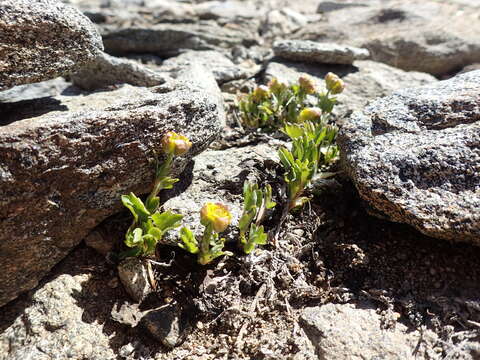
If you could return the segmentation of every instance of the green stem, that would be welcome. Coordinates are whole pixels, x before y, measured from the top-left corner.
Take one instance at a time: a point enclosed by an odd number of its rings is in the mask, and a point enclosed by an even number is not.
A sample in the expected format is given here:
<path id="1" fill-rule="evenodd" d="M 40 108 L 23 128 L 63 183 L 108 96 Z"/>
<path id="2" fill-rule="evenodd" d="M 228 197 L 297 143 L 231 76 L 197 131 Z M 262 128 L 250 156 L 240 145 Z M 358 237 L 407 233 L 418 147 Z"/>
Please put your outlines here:
<path id="1" fill-rule="evenodd" d="M 201 240 L 200 249 L 200 254 L 201 256 L 205 256 L 209 253 L 210 249 L 210 241 L 213 234 L 213 226 L 209 223 L 205 228 L 204 233 Z"/>
<path id="2" fill-rule="evenodd" d="M 165 177 L 170 173 L 171 167 L 173 160 L 174 156 L 173 153 L 167 155 L 167 157 L 165 161 L 161 166 L 157 168 L 155 182 L 153 188 L 151 192 L 147 198 L 147 203 L 153 198 L 158 196 L 158 194 L 162 189 L 162 182 Z"/>

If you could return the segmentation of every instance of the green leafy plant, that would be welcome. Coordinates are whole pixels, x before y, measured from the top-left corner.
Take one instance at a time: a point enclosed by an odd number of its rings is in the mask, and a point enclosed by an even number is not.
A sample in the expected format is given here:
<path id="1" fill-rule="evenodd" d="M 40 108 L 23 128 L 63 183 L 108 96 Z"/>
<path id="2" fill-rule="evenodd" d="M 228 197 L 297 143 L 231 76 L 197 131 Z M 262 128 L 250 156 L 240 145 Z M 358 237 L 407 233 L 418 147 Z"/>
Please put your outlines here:
<path id="1" fill-rule="evenodd" d="M 180 240 L 178 245 L 185 250 L 193 254 L 197 254 L 197 261 L 202 265 L 206 265 L 218 257 L 224 255 L 231 255 L 231 252 L 223 251 L 225 239 L 220 237 L 219 233 L 224 232 L 231 222 L 232 217 L 227 207 L 218 203 L 206 203 L 202 208 L 200 212 L 200 222 L 205 227 L 203 235 L 198 239 L 192 231 L 187 227 L 183 227 L 180 231 Z"/>
<path id="2" fill-rule="evenodd" d="M 264 218 L 268 210 L 275 207 L 276 203 L 272 201 L 272 190 L 270 185 L 266 185 L 264 189 L 260 189 L 256 183 L 252 184 L 248 182 L 245 182 L 243 188 L 244 207 L 242 215 L 239 221 L 239 245 L 247 255 L 254 250 L 256 245 L 265 245 L 267 241 L 267 236 L 262 225 L 260 225 Z"/>
<path id="3" fill-rule="evenodd" d="M 284 147 L 279 149 L 278 154 L 282 165 L 285 171 L 284 179 L 287 186 L 287 192 L 288 198 L 287 205 L 288 211 L 296 207 L 301 206 L 309 199 L 302 195 L 306 187 L 310 182 L 320 167 L 326 166 L 333 162 L 337 157 L 338 153 L 338 149 L 334 142 L 337 130 L 334 126 L 319 123 L 306 122 L 302 124 L 294 124 L 286 125 L 283 130 L 292 139 L 292 145 L 291 150 Z"/>
<path id="4" fill-rule="evenodd" d="M 121 258 L 132 256 L 144 256 L 153 254 L 157 245 L 162 239 L 165 233 L 180 226 L 183 216 L 169 211 L 161 213 L 157 211 L 153 213 L 150 212 L 140 198 L 138 198 L 135 194 L 131 193 L 121 197 L 122 202 L 131 212 L 134 218 L 132 224 L 127 231 L 125 239 L 125 244 L 131 249 L 121 254 Z"/>
<path id="5" fill-rule="evenodd" d="M 328 119 L 337 99 L 329 96 L 342 92 L 344 88 L 343 82 L 335 74 L 329 73 L 325 79 L 327 92 L 319 95 L 319 108 L 305 108 L 301 110 L 295 123 L 285 123 L 281 129 L 292 141 L 291 149 L 284 147 L 279 150 L 279 157 L 285 172 L 284 179 L 287 186 L 287 212 L 308 202 L 308 197 L 303 196 L 303 192 L 319 169 L 326 167 L 338 158 L 338 148 L 335 143 L 337 128 L 332 125 L 328 124 Z"/>
<path id="6" fill-rule="evenodd" d="M 160 201 L 158 194 L 161 190 L 170 188 L 179 180 L 169 176 L 174 156 L 179 156 L 185 154 L 190 148 L 192 144 L 186 137 L 177 134 L 173 132 L 169 132 L 162 138 L 162 149 L 167 156 L 166 160 L 161 166 L 157 166 L 154 186 L 145 203 L 133 193 L 121 196 L 121 200 L 124 206 L 128 208 L 133 216 L 133 220 L 125 236 L 125 245 L 131 249 L 119 254 L 121 258 L 132 256 L 146 256 L 154 254 L 157 243 L 160 243 L 165 233 L 180 226 L 183 216 L 170 211 L 162 212 L 158 212 Z"/>
<path id="7" fill-rule="evenodd" d="M 301 76 L 296 83 L 288 85 L 279 81 L 276 79 L 272 79 L 267 86 L 260 86 L 239 100 L 238 105 L 240 112 L 240 117 L 244 126 L 248 128 L 260 128 L 269 131 L 280 129 L 288 123 L 300 123 L 306 120 L 314 120 L 310 118 L 315 114 L 301 111 L 313 104 L 310 109 L 315 109 L 319 111 L 318 118 L 322 117 L 322 113 L 327 114 L 331 113 L 336 102 L 336 98 L 331 96 L 342 92 L 344 87 L 343 81 L 338 78 L 335 74 L 330 73 L 326 75 L 327 92 L 319 92 L 312 78 L 305 76 Z"/>

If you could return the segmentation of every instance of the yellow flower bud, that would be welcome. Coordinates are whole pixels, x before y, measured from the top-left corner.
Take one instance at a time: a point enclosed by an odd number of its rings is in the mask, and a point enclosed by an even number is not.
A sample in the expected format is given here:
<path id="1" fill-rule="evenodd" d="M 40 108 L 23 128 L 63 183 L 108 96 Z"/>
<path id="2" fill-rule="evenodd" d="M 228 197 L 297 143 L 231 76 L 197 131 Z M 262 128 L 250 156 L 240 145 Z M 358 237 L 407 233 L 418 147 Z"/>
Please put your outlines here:
<path id="1" fill-rule="evenodd" d="M 166 133 L 162 139 L 162 147 L 163 151 L 167 154 L 172 154 L 178 156 L 185 154 L 189 151 L 192 145 L 191 141 L 187 137 L 178 134 L 172 131 Z"/>
<path id="2" fill-rule="evenodd" d="M 344 83 L 336 74 L 329 72 L 325 77 L 326 86 L 329 91 L 333 94 L 339 94 L 343 92 L 345 87 Z"/>
<path id="3" fill-rule="evenodd" d="M 297 122 L 302 123 L 308 121 L 314 122 L 319 120 L 322 114 L 322 112 L 320 108 L 316 107 L 311 107 L 309 108 L 304 108 L 300 113 L 297 118 Z"/>
<path id="4" fill-rule="evenodd" d="M 315 83 L 313 79 L 310 76 L 306 75 L 302 75 L 298 80 L 299 86 L 300 84 L 300 89 L 301 89 L 307 94 L 314 94 L 316 91 Z"/>
<path id="5" fill-rule="evenodd" d="M 252 96 L 253 100 L 257 102 L 260 102 L 268 98 L 269 98 L 270 94 L 269 90 L 266 86 L 262 85 L 258 87 L 253 91 Z"/>
<path id="6" fill-rule="evenodd" d="M 232 216 L 228 209 L 225 205 L 218 203 L 211 203 L 209 202 L 204 205 L 201 210 L 200 213 L 201 224 L 205 226 L 212 225 L 214 231 L 218 233 L 222 232 L 228 227 L 232 220 Z"/>
<path id="7" fill-rule="evenodd" d="M 284 83 L 277 80 L 279 79 L 273 78 L 268 84 L 270 91 L 277 94 L 283 91 L 287 88 L 287 85 Z"/>

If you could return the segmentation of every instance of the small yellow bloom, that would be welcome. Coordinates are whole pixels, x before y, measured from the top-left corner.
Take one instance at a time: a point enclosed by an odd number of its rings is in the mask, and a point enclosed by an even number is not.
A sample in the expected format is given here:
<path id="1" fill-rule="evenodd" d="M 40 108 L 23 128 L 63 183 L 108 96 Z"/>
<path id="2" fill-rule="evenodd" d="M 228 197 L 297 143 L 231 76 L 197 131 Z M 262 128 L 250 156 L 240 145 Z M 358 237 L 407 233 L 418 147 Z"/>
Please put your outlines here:
<path id="1" fill-rule="evenodd" d="M 320 108 L 316 107 L 310 107 L 308 108 L 304 108 L 300 113 L 297 118 L 297 122 L 302 123 L 308 121 L 314 122 L 319 120 L 322 114 L 322 112 Z"/>
<path id="2" fill-rule="evenodd" d="M 309 76 L 307 75 L 302 75 L 298 80 L 300 87 L 306 94 L 313 94 L 316 92 L 316 88 L 314 80 Z"/>
<path id="3" fill-rule="evenodd" d="M 172 131 L 170 131 L 163 136 L 162 143 L 162 148 L 165 153 L 170 154 L 177 156 L 183 155 L 189 151 L 192 145 L 191 141 L 187 137 L 178 134 Z"/>
<path id="4" fill-rule="evenodd" d="M 228 209 L 225 205 L 218 203 L 209 203 L 211 202 L 205 204 L 202 208 L 200 212 L 201 224 L 205 226 L 212 225 L 214 231 L 218 233 L 222 232 L 228 227 L 232 220 L 232 216 Z"/>
<path id="5" fill-rule="evenodd" d="M 287 87 L 288 86 L 284 83 L 277 80 L 279 79 L 273 78 L 268 84 L 268 89 L 269 87 L 270 91 L 276 94 L 278 94 L 284 91 Z"/>
<path id="6" fill-rule="evenodd" d="M 259 102 L 260 102 L 270 97 L 270 93 L 268 88 L 266 86 L 262 85 L 261 85 L 254 90 L 252 94 L 254 101 Z"/>
<path id="7" fill-rule="evenodd" d="M 336 74 L 329 72 L 325 77 L 326 86 L 329 91 L 333 94 L 339 94 L 343 92 L 345 87 L 344 81 L 340 79 Z"/>

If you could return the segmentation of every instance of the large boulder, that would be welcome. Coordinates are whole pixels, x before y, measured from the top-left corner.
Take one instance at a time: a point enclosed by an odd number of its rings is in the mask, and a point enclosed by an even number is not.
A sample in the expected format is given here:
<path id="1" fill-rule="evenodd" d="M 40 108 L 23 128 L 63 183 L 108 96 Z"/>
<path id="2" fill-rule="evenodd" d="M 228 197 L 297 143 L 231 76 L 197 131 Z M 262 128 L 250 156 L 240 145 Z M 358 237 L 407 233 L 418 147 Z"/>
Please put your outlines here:
<path id="1" fill-rule="evenodd" d="M 480 61 L 480 41 L 477 35 L 480 30 L 478 19 L 478 9 L 474 7 L 474 2 L 456 3 L 452 1 L 443 1 L 425 0 L 420 3 L 415 0 L 352 1 L 334 0 L 328 2 L 328 6 L 320 4 L 320 10 L 328 10 L 325 14 L 325 21 L 307 25 L 293 36 L 294 38 L 333 42 L 368 48 L 373 60 L 380 61 L 405 70 L 412 70 L 425 72 L 438 76 L 454 72 L 469 64 Z"/>
<path id="2" fill-rule="evenodd" d="M 417 88 L 406 89 L 395 92 L 390 96 L 374 101 L 362 112 L 357 112 L 346 122 L 339 135 L 343 167 L 354 183 L 363 199 L 375 210 L 395 221 L 410 224 L 426 235 L 438 238 L 459 241 L 466 241 L 480 246 L 480 147 L 480 71 L 473 71 L 442 82 Z"/>
<path id="3" fill-rule="evenodd" d="M 165 131 L 174 130 L 187 135 L 193 142 L 192 151 L 173 165 L 177 175 L 192 157 L 202 151 L 215 139 L 224 120 L 222 104 L 208 89 L 208 85 L 192 86 L 195 77 L 191 76 L 188 86 L 179 78 L 179 89 L 165 87 L 146 89 L 125 85 L 117 90 L 72 96 L 62 96 L 0 105 L 3 116 L 0 123 L 0 243 L 0 262 L 2 266 L 0 277 L 0 305 L 4 304 L 22 292 L 35 286 L 39 280 L 98 224 L 104 219 L 122 208 L 118 196 L 132 191 L 140 195 L 149 191 L 154 176 L 153 149 L 159 154 L 160 141 Z M 205 70 L 197 69 L 205 75 Z M 211 82 L 216 85 L 210 74 Z"/>
<path id="4" fill-rule="evenodd" d="M 97 51 L 103 49 L 102 41 L 95 27 L 87 18 L 74 8 L 54 0 L 5 0 L 0 2 L 0 90 L 7 89 L 16 85 L 42 81 L 66 74 L 80 67 L 95 58 Z"/>

